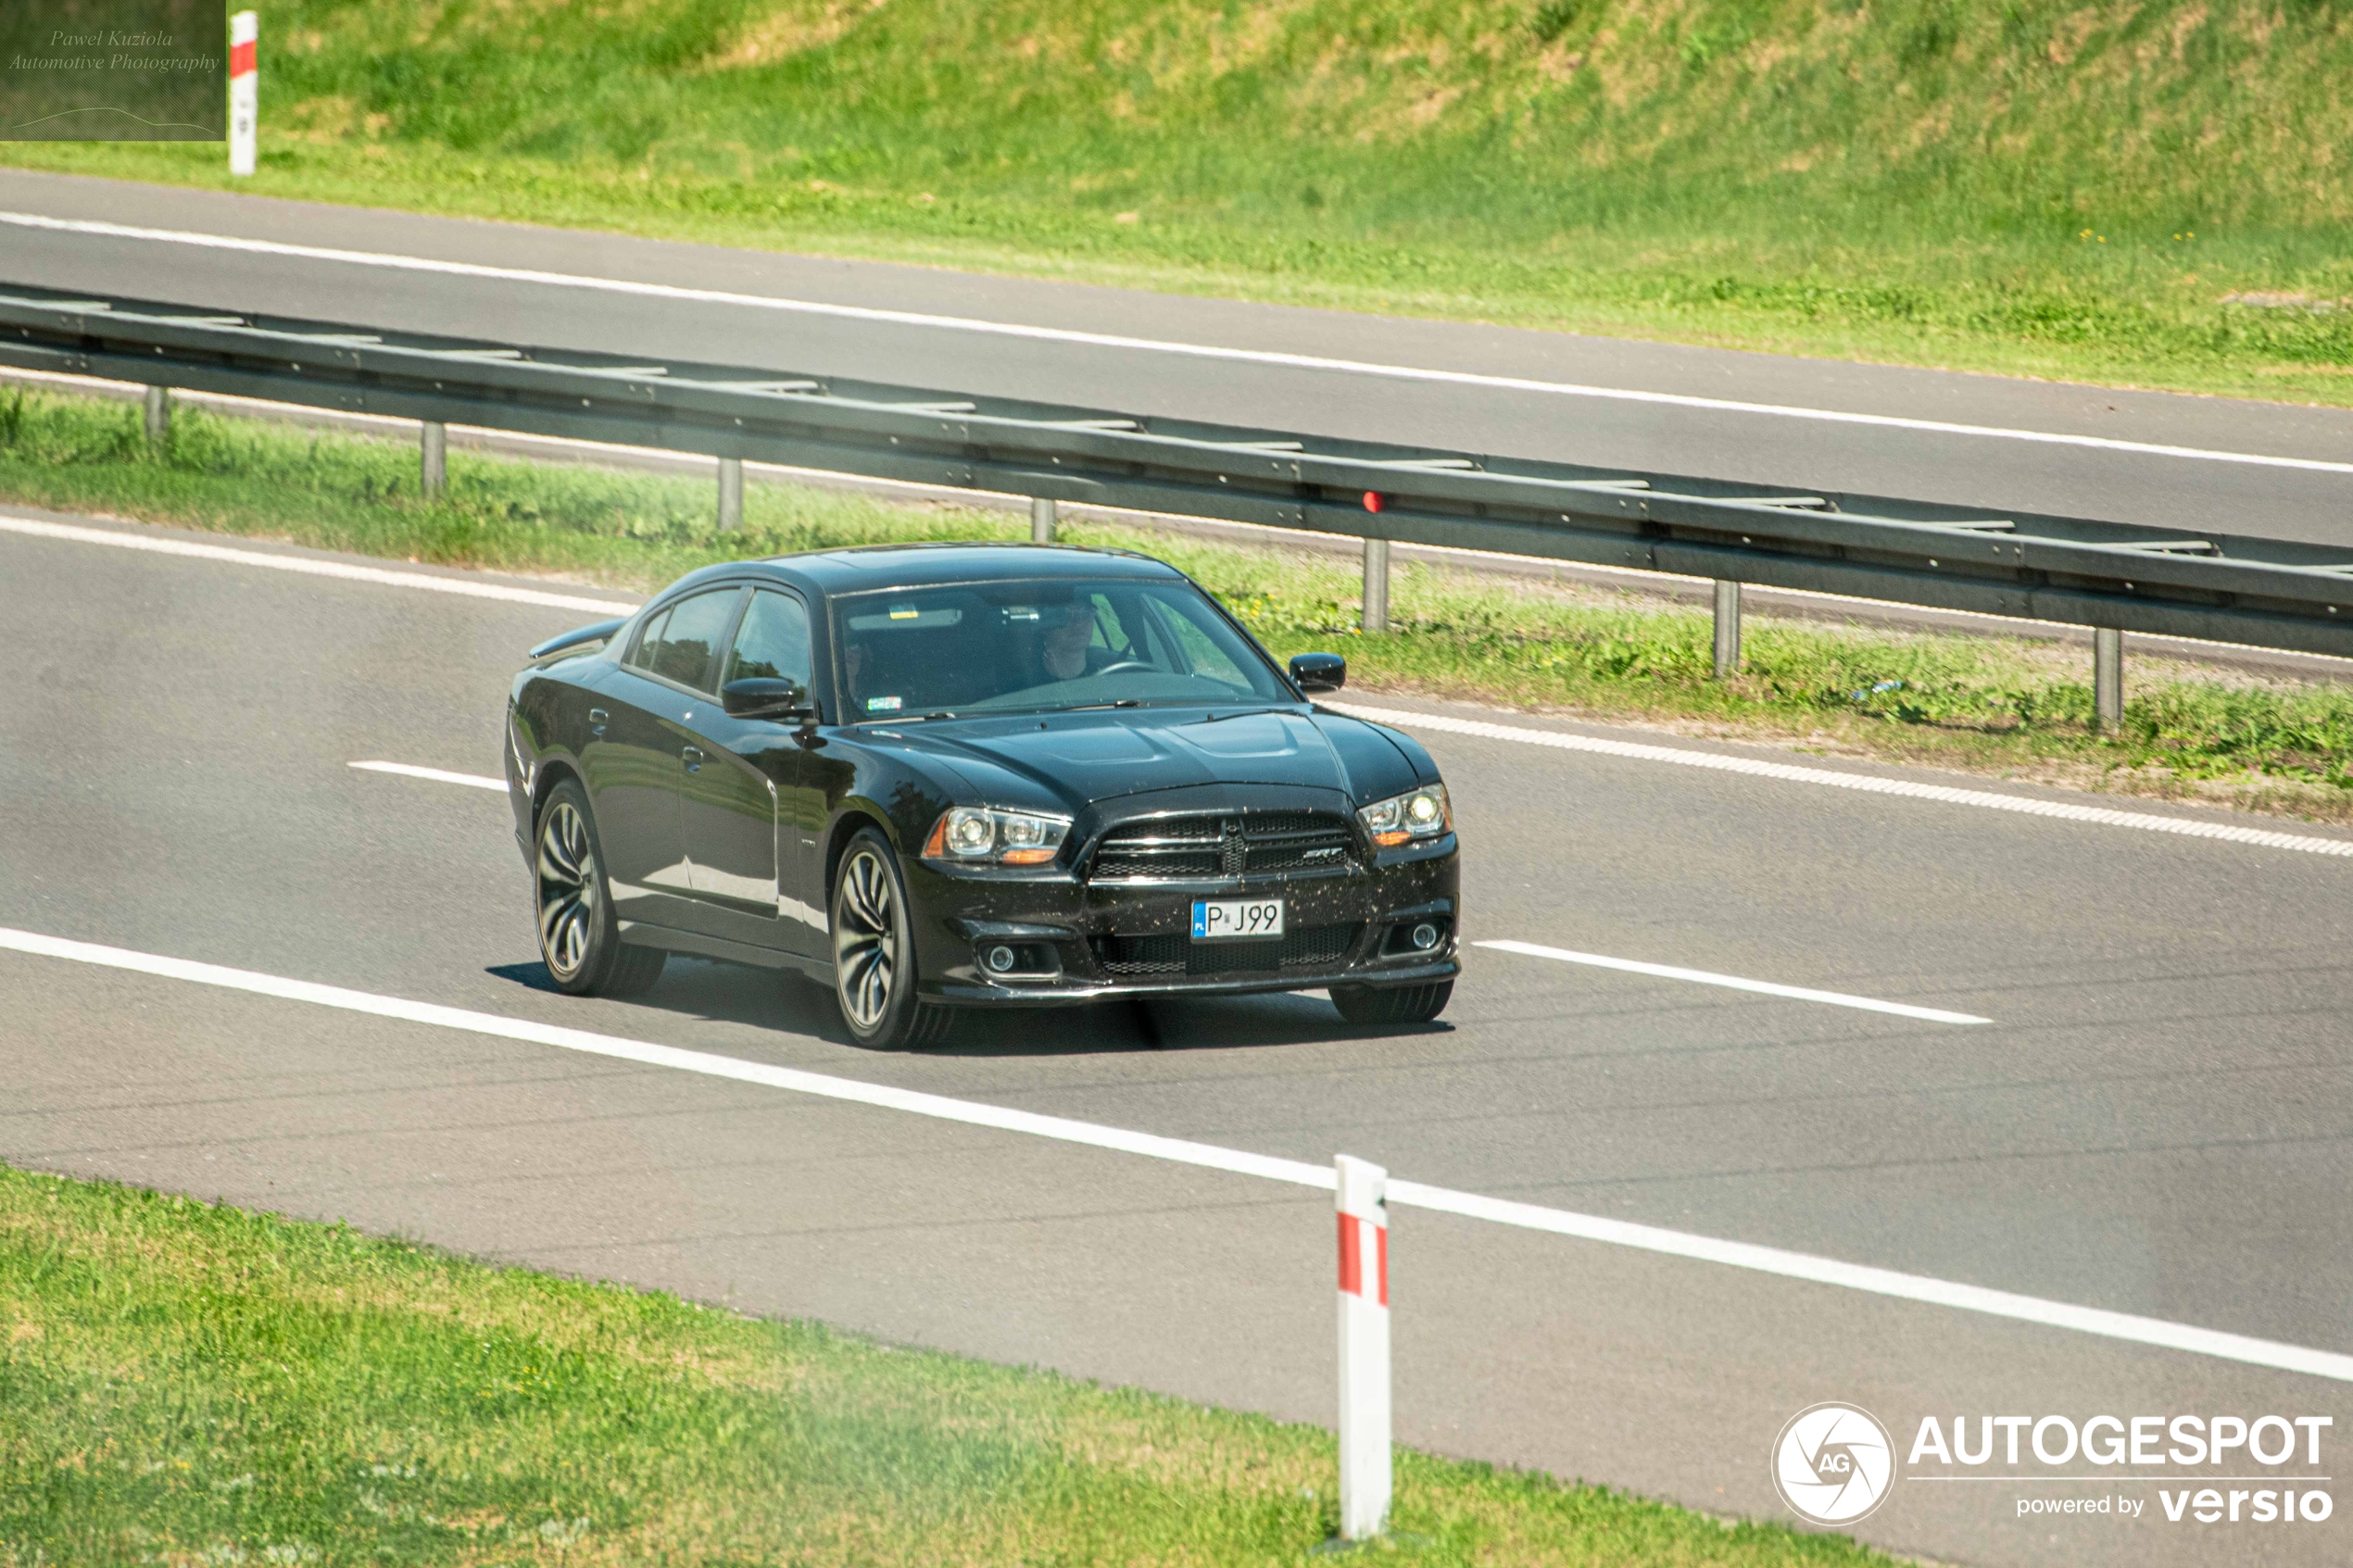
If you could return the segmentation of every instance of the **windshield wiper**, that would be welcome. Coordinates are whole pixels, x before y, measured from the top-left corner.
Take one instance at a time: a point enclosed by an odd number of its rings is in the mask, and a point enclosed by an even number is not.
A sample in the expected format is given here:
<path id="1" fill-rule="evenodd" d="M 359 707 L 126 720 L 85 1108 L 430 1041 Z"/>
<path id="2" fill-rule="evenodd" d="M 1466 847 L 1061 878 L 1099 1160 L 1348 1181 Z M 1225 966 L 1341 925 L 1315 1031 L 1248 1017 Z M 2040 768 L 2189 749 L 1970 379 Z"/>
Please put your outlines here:
<path id="1" fill-rule="evenodd" d="M 1128 698 L 1113 701 L 1072 706 L 1050 710 L 1057 712 L 1071 712 L 1116 709 L 1126 709 L 1143 706 L 1142 699 Z"/>
<path id="2" fill-rule="evenodd" d="M 1241 717 L 1285 711 L 1285 709 L 1275 707 L 1248 708 L 1227 713 L 1210 713 L 1198 722 L 1212 723 Z"/>
<path id="3" fill-rule="evenodd" d="M 953 719 L 957 716 L 953 711 L 940 710 L 927 713 L 897 715 L 887 718 L 876 718 L 862 721 L 862 726 L 870 726 Z"/>

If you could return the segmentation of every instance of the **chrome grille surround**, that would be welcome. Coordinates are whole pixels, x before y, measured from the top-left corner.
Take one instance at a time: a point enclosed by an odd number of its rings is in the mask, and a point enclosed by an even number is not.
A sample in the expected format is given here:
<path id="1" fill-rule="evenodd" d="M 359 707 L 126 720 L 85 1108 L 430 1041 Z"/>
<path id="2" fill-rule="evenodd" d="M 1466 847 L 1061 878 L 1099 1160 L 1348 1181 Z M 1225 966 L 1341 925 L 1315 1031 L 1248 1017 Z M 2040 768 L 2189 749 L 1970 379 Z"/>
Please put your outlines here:
<path id="1" fill-rule="evenodd" d="M 1335 813 L 1306 810 L 1195 812 L 1124 823 L 1106 832 L 1094 850 L 1086 876 L 1092 883 L 1166 883 L 1331 872 L 1346 872 L 1361 869 L 1354 835 L 1346 819 Z"/>

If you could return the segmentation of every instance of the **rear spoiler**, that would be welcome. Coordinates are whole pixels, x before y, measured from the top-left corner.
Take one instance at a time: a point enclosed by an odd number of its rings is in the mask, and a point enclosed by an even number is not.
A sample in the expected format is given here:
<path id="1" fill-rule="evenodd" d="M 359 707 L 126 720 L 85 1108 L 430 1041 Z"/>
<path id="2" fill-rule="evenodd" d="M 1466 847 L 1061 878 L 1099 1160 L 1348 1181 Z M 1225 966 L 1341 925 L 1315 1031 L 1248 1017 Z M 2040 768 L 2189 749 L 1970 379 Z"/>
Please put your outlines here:
<path id="1" fill-rule="evenodd" d="M 529 658 L 535 661 L 560 654 L 584 651 L 609 642 L 628 624 L 628 617 L 623 617 L 598 622 L 576 629 L 539 644 L 529 650 Z"/>

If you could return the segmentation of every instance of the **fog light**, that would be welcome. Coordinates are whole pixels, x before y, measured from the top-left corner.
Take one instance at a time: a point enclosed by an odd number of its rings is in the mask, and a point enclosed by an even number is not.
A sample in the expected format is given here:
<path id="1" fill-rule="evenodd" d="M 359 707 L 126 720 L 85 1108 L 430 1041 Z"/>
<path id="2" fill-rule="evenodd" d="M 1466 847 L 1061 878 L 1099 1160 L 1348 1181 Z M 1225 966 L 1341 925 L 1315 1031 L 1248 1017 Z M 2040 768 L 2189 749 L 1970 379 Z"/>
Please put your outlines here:
<path id="1" fill-rule="evenodd" d="M 1435 947 L 1439 940 L 1439 931 L 1433 923 L 1424 922 L 1415 925 L 1409 936 L 1415 948 L 1426 951 Z"/>
<path id="2" fill-rule="evenodd" d="M 987 965 L 991 971 L 1002 974 L 1014 970 L 1017 960 L 1015 951 L 1008 946 L 999 945 L 989 949 L 986 959 Z"/>

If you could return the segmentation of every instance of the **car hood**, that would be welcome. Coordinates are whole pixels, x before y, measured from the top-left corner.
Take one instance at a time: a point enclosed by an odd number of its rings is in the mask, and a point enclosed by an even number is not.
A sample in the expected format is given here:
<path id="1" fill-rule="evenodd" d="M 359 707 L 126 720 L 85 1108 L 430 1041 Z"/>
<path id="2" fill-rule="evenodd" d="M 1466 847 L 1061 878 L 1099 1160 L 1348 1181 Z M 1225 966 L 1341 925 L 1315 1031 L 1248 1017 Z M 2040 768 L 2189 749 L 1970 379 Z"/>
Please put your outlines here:
<path id="1" fill-rule="evenodd" d="M 1289 786 L 1339 792 L 1360 803 L 1412 788 L 1418 781 L 1415 759 L 1381 727 L 1338 714 L 1296 709 L 1235 713 L 1230 709 L 1183 708 L 932 721 L 900 732 L 911 746 L 948 760 L 989 804 L 1054 806 L 1070 812 L 1112 797 L 1216 784 Z"/>

